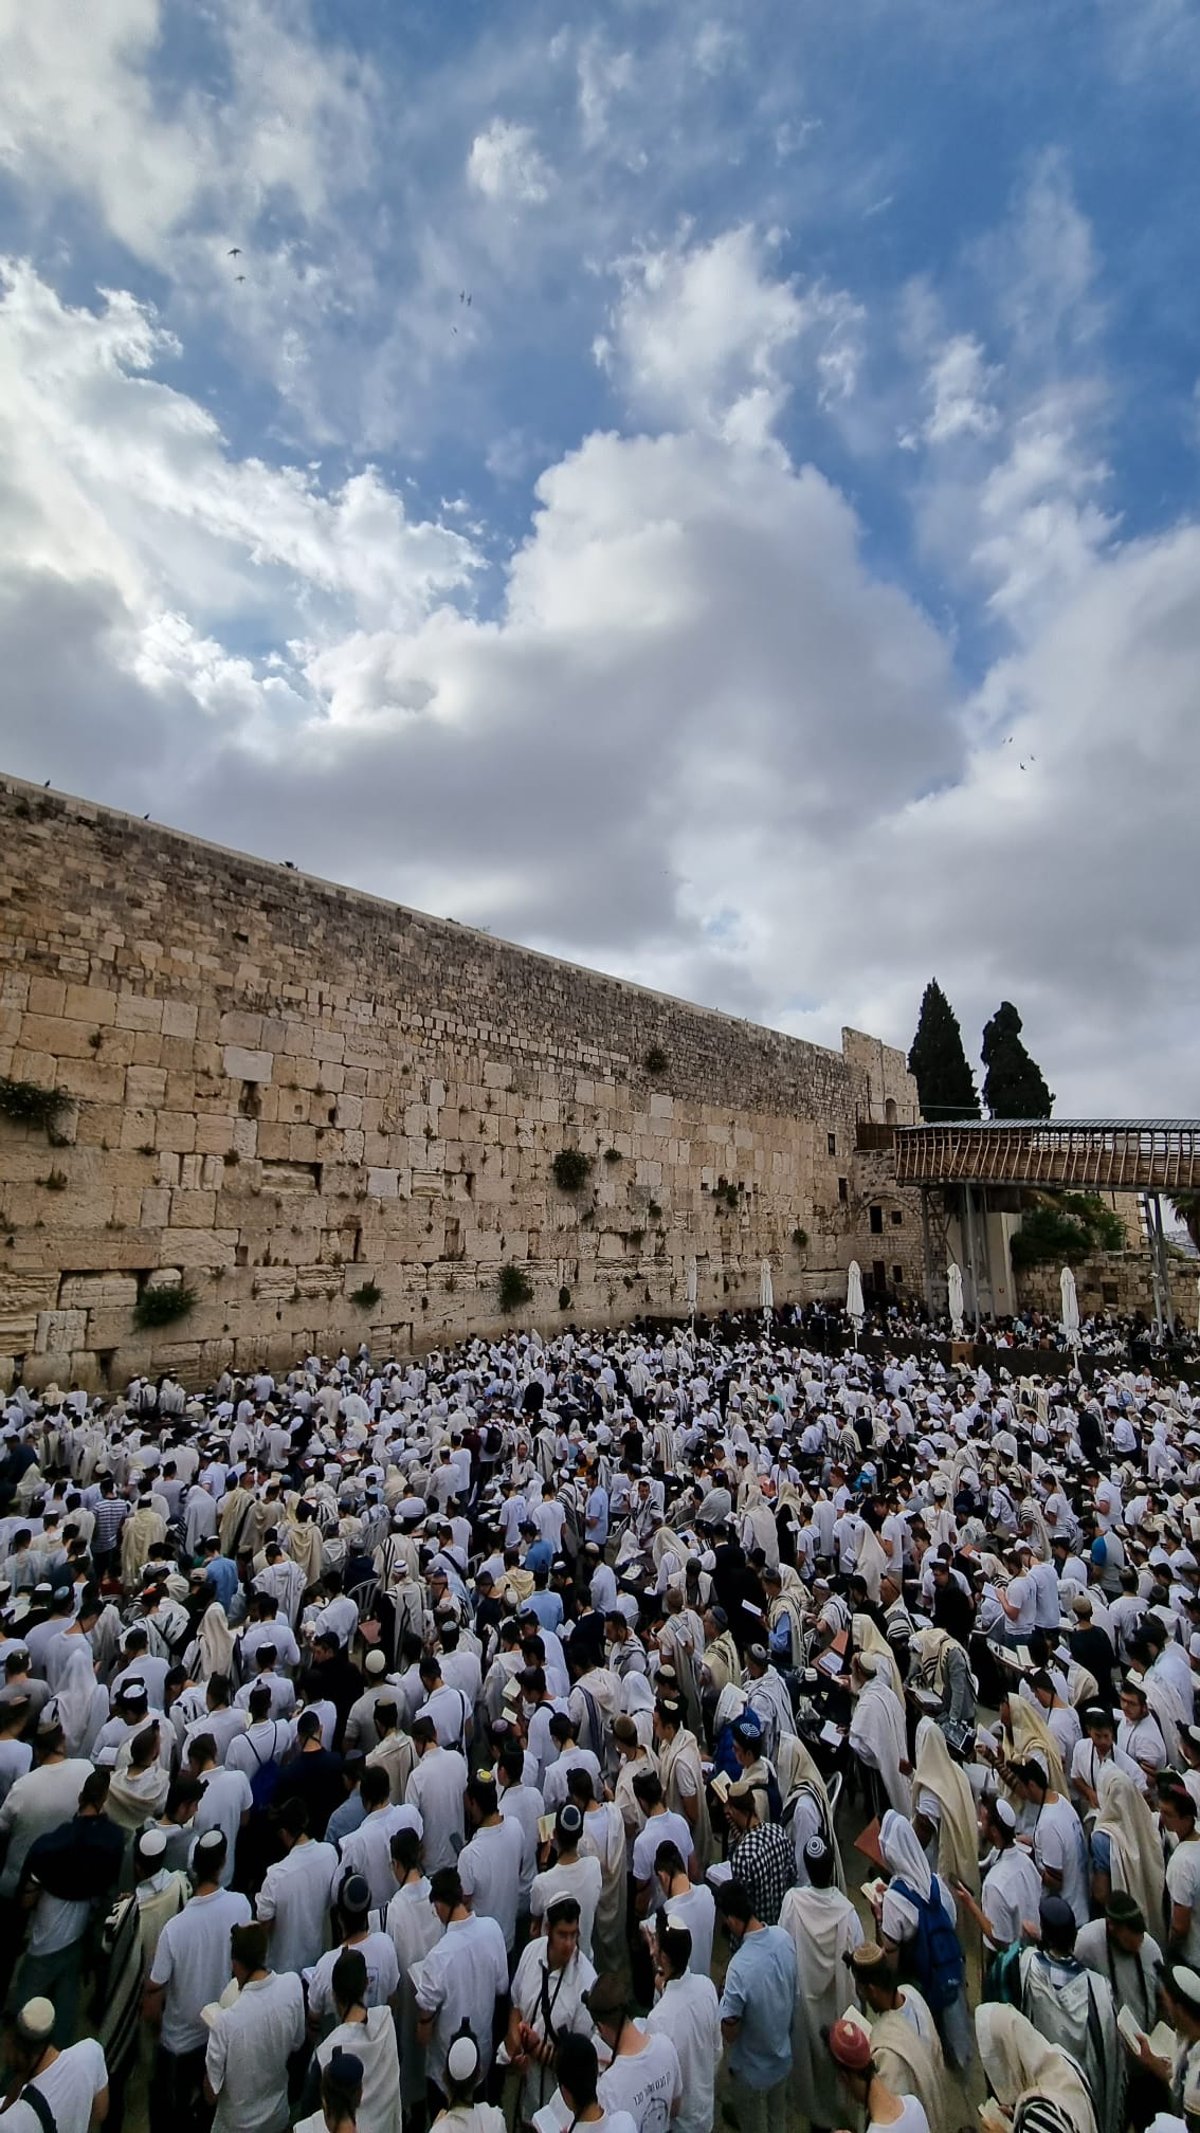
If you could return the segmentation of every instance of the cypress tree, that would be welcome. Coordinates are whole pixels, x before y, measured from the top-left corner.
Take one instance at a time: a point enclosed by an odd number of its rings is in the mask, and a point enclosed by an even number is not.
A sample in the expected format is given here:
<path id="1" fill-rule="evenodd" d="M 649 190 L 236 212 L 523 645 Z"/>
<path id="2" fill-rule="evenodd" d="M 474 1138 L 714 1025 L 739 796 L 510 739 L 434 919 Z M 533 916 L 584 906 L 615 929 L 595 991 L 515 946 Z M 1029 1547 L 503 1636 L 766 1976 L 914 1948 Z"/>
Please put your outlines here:
<path id="1" fill-rule="evenodd" d="M 980 1116 L 979 1102 L 956 1015 L 936 980 L 930 980 L 923 995 L 918 1026 L 908 1058 L 908 1068 L 916 1080 L 922 1116 L 930 1122 Z"/>
<path id="2" fill-rule="evenodd" d="M 1014 1005 L 1004 1000 L 983 1030 L 982 1059 L 986 1070 L 983 1089 L 984 1101 L 992 1119 L 1037 1119 L 1050 1117 L 1054 1100 L 1041 1071 L 1021 1040 L 1022 1021 Z"/>

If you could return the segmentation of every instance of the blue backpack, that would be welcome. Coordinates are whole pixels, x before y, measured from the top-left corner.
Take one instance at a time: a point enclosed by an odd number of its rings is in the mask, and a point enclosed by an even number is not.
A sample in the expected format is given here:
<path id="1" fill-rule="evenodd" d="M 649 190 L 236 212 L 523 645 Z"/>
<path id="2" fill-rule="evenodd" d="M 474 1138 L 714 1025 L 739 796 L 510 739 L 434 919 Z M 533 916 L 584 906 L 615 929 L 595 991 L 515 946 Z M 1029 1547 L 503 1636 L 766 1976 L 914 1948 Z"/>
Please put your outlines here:
<path id="1" fill-rule="evenodd" d="M 923 1899 L 909 1884 L 898 1878 L 892 1882 L 893 1889 L 912 1904 L 917 1913 L 917 1929 L 913 1941 L 907 1944 L 905 1952 L 914 1974 L 914 1981 L 934 2016 L 945 2011 L 959 1996 L 965 1980 L 965 1957 L 952 1921 L 943 1905 L 935 1881 L 929 1899 Z"/>

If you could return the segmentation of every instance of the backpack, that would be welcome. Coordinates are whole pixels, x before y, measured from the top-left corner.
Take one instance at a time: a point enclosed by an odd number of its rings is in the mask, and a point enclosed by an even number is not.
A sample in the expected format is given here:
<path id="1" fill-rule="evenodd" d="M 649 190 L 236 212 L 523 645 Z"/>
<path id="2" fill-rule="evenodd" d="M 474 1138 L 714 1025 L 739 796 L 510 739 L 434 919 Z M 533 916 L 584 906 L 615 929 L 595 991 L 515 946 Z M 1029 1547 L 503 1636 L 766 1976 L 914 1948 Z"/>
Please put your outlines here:
<path id="1" fill-rule="evenodd" d="M 917 1913 L 917 1929 L 913 1941 L 907 1944 L 905 1951 L 914 1974 L 914 1981 L 934 2015 L 944 2012 L 959 1996 L 965 1980 L 965 1958 L 953 1924 L 941 1901 L 935 1881 L 929 1899 L 923 1899 L 906 1881 L 896 1878 L 892 1884 L 894 1890 L 912 1904 Z"/>
<path id="2" fill-rule="evenodd" d="M 269 1756 L 260 1756 L 256 1746 L 254 1752 L 258 1766 L 250 1780 L 253 1811 L 260 1813 L 265 1812 L 271 1805 L 281 1778 L 281 1766 L 274 1752 Z M 273 1737 L 276 1744 L 278 1739 L 278 1722 L 276 1722 Z"/>

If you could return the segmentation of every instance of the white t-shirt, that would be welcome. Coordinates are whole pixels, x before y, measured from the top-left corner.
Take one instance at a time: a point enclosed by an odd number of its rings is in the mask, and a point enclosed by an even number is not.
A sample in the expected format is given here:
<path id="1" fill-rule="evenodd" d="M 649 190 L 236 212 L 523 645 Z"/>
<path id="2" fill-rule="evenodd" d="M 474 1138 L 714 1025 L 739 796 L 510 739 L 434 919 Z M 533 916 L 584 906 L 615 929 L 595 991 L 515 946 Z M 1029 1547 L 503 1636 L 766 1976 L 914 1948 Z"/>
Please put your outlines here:
<path id="1" fill-rule="evenodd" d="M 181 2055 L 206 2045 L 209 2033 L 201 2018 L 201 2008 L 217 2000 L 232 1976 L 230 1933 L 234 1926 L 251 1923 L 251 1908 L 245 1895 L 221 1889 L 203 1896 L 194 1896 L 162 1929 L 150 1974 L 150 1983 L 166 1987 L 162 2035 L 164 2049 Z"/>
<path id="2" fill-rule="evenodd" d="M 298 1972 L 315 1964 L 325 1949 L 328 1937 L 330 1899 L 338 1862 L 334 1846 L 309 1840 L 295 1844 L 289 1854 L 268 1869 L 257 1899 L 257 1919 L 273 1923 L 269 1946 L 272 1969 Z"/>
<path id="3" fill-rule="evenodd" d="M 653 1876 L 655 1857 L 660 1844 L 669 1843 L 676 1845 L 685 1868 L 696 1845 L 692 1832 L 684 1817 L 672 1811 L 663 1814 L 651 1816 L 634 1841 L 632 1860 L 632 1869 L 636 1882 L 645 1882 Z"/>
<path id="4" fill-rule="evenodd" d="M 682 2101 L 675 2119 L 675 2133 L 712 2133 L 715 2077 L 722 2047 L 719 1998 L 710 1977 L 689 1971 L 681 1978 L 670 1980 L 645 2020 L 647 2032 L 667 2036 L 674 2046 L 679 2060 L 682 2080 Z"/>
<path id="5" fill-rule="evenodd" d="M 399 1986 L 399 1966 L 393 1941 L 386 1932 L 372 1930 L 362 1939 L 326 1951 L 314 1967 L 308 1982 L 308 2005 L 310 2015 L 321 2017 L 333 2010 L 332 1987 L 331 1983 L 334 1966 L 348 1944 L 363 1956 L 367 1971 L 366 2002 L 368 2007 L 385 2005 L 392 2000 Z"/>
<path id="6" fill-rule="evenodd" d="M 423 1825 L 422 1862 L 427 1875 L 431 1876 L 442 1867 L 455 1865 L 458 1848 L 453 1840 L 457 1837 L 460 1846 L 464 1835 L 463 1797 L 468 1780 L 467 1763 L 457 1750 L 430 1747 L 425 1750 L 408 1779 L 405 1792 L 405 1803 L 419 1811 Z"/>
<path id="7" fill-rule="evenodd" d="M 672 1896 L 663 1899 L 658 1908 L 658 1922 L 678 1919 L 692 1936 L 692 1952 L 688 1967 L 690 1972 L 707 1977 L 711 1969 L 715 1922 L 715 1899 L 711 1888 L 702 1883 L 692 1886 L 686 1896 Z"/>
<path id="8" fill-rule="evenodd" d="M 599 1860 L 593 1855 L 579 1856 L 575 1864 L 559 1864 L 535 1876 L 530 1895 L 530 1915 L 535 1922 L 542 1918 L 550 1904 L 559 1896 L 573 1896 L 580 1905 L 579 1944 L 582 1952 L 591 1960 L 595 1913 L 602 1890 L 602 1871 Z"/>
<path id="9" fill-rule="evenodd" d="M 1000 1945 L 1008 1946 L 1021 1939 L 1023 1920 L 1036 1920 L 1044 1887 L 1030 1854 L 1022 1846 L 1012 1845 L 1002 1852 L 984 1878 L 981 1901 L 988 1922 Z"/>
<path id="10" fill-rule="evenodd" d="M 502 1934 L 494 1920 L 472 1917 L 452 1921 L 442 1938 L 410 1973 L 419 2012 L 435 2017 L 426 2060 L 428 2078 L 443 2088 L 446 2058 L 451 2041 L 466 2018 L 486 2060 L 489 2056 L 496 1999 L 508 1993 L 508 1962 Z"/>
<path id="11" fill-rule="evenodd" d="M 228 1889 L 234 1872 L 237 1840 L 243 1813 L 248 1813 L 254 1803 L 250 1784 L 243 1771 L 213 1770 L 204 1777 L 204 1791 L 198 1803 L 192 1827 L 195 1840 L 210 1829 L 220 1829 L 225 1836 L 227 1851 L 220 1877 L 222 1886 Z"/>
<path id="12" fill-rule="evenodd" d="M 282 2133 L 288 2122 L 288 2061 L 305 2039 L 304 1997 L 300 1978 L 292 1972 L 271 1972 L 261 1979 L 248 1982 L 233 2005 L 219 2013 L 207 2046 L 205 2072 L 218 2097 L 212 2133 Z"/>
<path id="13" fill-rule="evenodd" d="M 1189 1909 L 1191 1914 L 1182 1960 L 1190 1966 L 1200 1959 L 1200 1841 L 1193 1839 L 1180 1843 L 1168 1858 L 1166 1869 L 1166 1882 L 1172 1904 Z"/>
<path id="14" fill-rule="evenodd" d="M 638 2055 L 616 2056 L 600 2078 L 597 2095 L 605 2111 L 628 2111 L 640 2133 L 668 2133 L 673 2105 L 682 2098 L 683 2084 L 678 2052 L 667 2035 L 650 2033 L 639 2023 L 632 2025 L 650 2038 L 646 2050 Z"/>
<path id="15" fill-rule="evenodd" d="M 46 2101 L 59 2133 L 87 2133 L 95 2097 L 107 2085 L 108 2074 L 102 2049 L 95 2039 L 85 2038 L 60 2053 L 47 2069 L 37 2075 L 32 2084 Z M 7 2133 L 41 2133 L 41 2122 L 32 2106 L 18 2098 L 8 2110 L 0 2114 L 0 2124 Z"/>
<path id="16" fill-rule="evenodd" d="M 906 2095 L 899 2098 L 903 2108 L 900 2116 L 886 2125 L 878 2121 L 870 2120 L 865 2133 L 931 2133 L 928 2117 L 921 2103 L 914 2096 Z"/>
<path id="17" fill-rule="evenodd" d="M 480 1826 L 459 1855 L 458 1868 L 461 1882 L 475 1915 L 493 1918 L 504 1933 L 506 1947 L 511 1955 L 514 1945 L 525 1841 L 523 1830 L 515 1820 L 501 1818 L 496 1826 Z"/>
<path id="18" fill-rule="evenodd" d="M 1039 1868 L 1058 1872 L 1061 1876 L 1062 1898 L 1070 1905 L 1078 1926 L 1086 1925 L 1090 1915 L 1086 1841 L 1075 1808 L 1061 1795 L 1055 1802 L 1043 1804 L 1038 1815 L 1034 1832 L 1034 1855 Z"/>

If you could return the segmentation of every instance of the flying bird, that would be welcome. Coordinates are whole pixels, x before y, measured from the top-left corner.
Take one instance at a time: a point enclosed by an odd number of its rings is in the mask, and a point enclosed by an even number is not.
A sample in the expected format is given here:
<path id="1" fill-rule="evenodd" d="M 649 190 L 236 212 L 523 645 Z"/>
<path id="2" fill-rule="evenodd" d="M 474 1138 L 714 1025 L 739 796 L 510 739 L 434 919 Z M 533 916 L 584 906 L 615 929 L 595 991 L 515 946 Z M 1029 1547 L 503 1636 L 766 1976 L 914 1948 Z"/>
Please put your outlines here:
<path id="1" fill-rule="evenodd" d="M 235 278 L 236 282 L 239 284 L 245 283 L 247 278 L 245 274 L 238 274 Z"/>
<path id="2" fill-rule="evenodd" d="M 242 256 L 241 248 L 236 246 L 229 248 L 227 255 L 236 258 Z"/>

